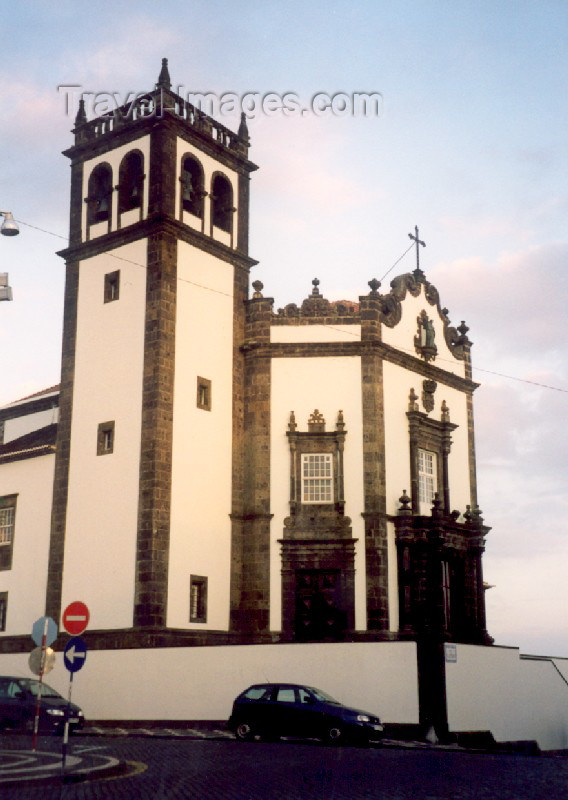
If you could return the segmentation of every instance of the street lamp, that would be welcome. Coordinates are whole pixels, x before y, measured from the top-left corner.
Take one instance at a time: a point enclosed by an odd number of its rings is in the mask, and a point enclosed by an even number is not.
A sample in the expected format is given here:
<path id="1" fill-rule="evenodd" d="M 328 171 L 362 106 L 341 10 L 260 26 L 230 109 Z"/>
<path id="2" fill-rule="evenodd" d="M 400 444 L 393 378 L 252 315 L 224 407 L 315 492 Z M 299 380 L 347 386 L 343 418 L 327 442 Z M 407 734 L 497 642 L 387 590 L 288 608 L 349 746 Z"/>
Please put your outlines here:
<path id="1" fill-rule="evenodd" d="M 0 217 L 5 218 L 0 228 L 0 233 L 5 236 L 14 236 L 19 234 L 19 228 L 13 217 L 13 213 L 9 211 L 0 211 Z M 12 290 L 8 282 L 8 273 L 0 273 L 0 301 L 10 301 L 13 299 Z"/>
<path id="2" fill-rule="evenodd" d="M 0 216 L 4 217 L 4 221 L 0 229 L 0 233 L 5 236 L 14 236 L 19 234 L 19 228 L 15 220 L 14 220 L 12 212 L 8 211 L 0 211 Z"/>

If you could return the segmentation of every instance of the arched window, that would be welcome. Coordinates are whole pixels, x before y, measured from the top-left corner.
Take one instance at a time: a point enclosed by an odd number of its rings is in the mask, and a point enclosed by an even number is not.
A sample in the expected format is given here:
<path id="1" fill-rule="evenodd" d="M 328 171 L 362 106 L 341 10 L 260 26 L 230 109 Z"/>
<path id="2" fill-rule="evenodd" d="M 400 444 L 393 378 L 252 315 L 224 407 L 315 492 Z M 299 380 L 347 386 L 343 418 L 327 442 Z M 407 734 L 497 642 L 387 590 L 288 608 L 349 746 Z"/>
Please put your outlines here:
<path id="1" fill-rule="evenodd" d="M 111 215 L 112 187 L 112 169 L 107 163 L 103 163 L 94 168 L 89 178 L 88 187 L 88 224 L 93 224 L 109 220 Z"/>
<path id="2" fill-rule="evenodd" d="M 205 193 L 203 189 L 204 178 L 203 177 L 203 170 L 200 164 L 195 158 L 189 156 L 184 158 L 181 177 L 182 209 L 200 218 L 203 218 L 203 200 Z"/>
<path id="3" fill-rule="evenodd" d="M 212 224 L 217 227 L 227 232 L 231 232 L 232 224 L 232 215 L 235 209 L 233 207 L 233 193 L 230 181 L 223 175 L 218 174 L 213 178 L 212 189 Z"/>
<path id="4" fill-rule="evenodd" d="M 119 205 L 118 209 L 120 213 L 141 207 L 142 203 L 144 176 L 144 162 L 142 152 L 135 150 L 128 153 L 123 159 L 119 168 L 119 197 L 118 201 Z"/>

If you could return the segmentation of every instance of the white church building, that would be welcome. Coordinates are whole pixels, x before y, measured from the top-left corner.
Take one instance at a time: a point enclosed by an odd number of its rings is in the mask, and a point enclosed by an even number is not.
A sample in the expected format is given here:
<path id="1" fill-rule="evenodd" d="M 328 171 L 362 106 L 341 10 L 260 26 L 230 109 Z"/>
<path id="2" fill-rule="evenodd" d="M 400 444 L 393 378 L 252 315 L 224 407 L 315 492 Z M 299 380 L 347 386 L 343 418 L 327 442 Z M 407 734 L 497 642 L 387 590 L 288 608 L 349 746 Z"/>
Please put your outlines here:
<path id="1" fill-rule="evenodd" d="M 464 321 L 456 325 L 417 262 L 421 242 L 416 228 L 416 269 L 395 278 L 387 289 L 373 278 L 356 301 L 329 302 L 316 278 L 306 288 L 306 297 L 277 310 L 260 280 L 250 281 L 255 261 L 249 255 L 249 186 L 256 167 L 249 159 L 249 136 L 244 116 L 235 134 L 173 93 L 165 58 L 156 87 L 134 108 L 88 121 L 81 101 L 71 148 L 70 244 L 62 253 L 66 266 L 61 384 L 0 408 L 0 672 L 25 668 L 33 622 L 44 613 L 60 624 L 62 609 L 80 599 L 90 608 L 89 660 L 116 690 L 106 701 L 94 687 L 84 689 L 87 716 L 103 719 L 215 719 L 224 717 L 227 701 L 206 706 L 207 676 L 224 681 L 228 699 L 252 680 L 284 679 L 318 683 L 369 708 L 369 692 L 379 684 L 378 710 L 387 721 L 435 726 L 439 731 L 489 728 L 504 738 L 533 738 L 491 721 L 503 704 L 501 689 L 521 663 L 516 649 L 495 647 L 486 629 L 482 557 L 487 532 L 477 499 L 470 342 Z M 135 675 L 142 652 L 145 665 L 164 672 L 165 652 L 171 671 L 164 684 L 190 668 L 195 678 L 185 707 L 147 686 L 146 705 L 120 707 L 118 673 Z M 481 704 L 462 705 L 477 685 L 475 659 L 500 677 L 486 685 L 488 717 L 475 721 Z M 344 674 L 355 669 L 362 698 L 345 696 Z M 63 649 L 64 633 L 53 647 Z"/>

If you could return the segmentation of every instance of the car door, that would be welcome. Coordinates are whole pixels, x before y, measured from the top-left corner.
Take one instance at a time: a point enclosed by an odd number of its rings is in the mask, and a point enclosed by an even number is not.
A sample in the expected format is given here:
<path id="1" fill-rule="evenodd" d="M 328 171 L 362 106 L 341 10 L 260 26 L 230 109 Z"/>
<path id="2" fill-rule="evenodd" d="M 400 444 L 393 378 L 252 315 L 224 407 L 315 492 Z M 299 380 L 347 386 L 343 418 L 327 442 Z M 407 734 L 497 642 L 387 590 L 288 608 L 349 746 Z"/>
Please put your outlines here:
<path id="1" fill-rule="evenodd" d="M 297 714 L 298 710 L 297 695 L 295 688 L 290 686 L 279 686 L 275 690 L 271 704 L 271 722 L 270 727 L 272 731 L 279 736 L 296 735 L 295 731 L 298 726 Z"/>
<path id="2" fill-rule="evenodd" d="M 318 701 L 308 688 L 301 687 L 297 690 L 298 696 L 298 702 L 297 725 L 302 731 L 296 735 L 307 737 L 316 737 L 320 735 L 324 715 Z"/>
<path id="3" fill-rule="evenodd" d="M 12 727 L 19 727 L 21 724 L 26 711 L 26 705 L 23 699 L 22 689 L 17 682 L 11 679 L 0 679 L 0 722 L 3 726 Z"/>

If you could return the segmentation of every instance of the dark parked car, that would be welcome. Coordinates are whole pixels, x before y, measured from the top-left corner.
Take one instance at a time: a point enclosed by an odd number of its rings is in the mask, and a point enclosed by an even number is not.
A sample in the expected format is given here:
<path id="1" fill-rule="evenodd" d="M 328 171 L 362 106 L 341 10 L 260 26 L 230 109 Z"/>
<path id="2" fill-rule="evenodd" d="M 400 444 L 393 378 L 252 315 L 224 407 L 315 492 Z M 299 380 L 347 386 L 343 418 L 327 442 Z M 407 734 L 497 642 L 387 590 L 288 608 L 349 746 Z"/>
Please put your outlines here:
<path id="1" fill-rule="evenodd" d="M 266 739 L 277 739 L 283 736 L 320 739 L 329 743 L 341 743 L 348 740 L 363 743 L 381 739 L 383 732 L 383 726 L 379 718 L 371 713 L 346 707 L 322 691 L 313 687 L 284 683 L 272 684 L 255 684 L 244 691 L 235 699 L 228 726 L 238 739 L 244 741 L 254 739 L 257 735 Z"/>
<path id="2" fill-rule="evenodd" d="M 8 676 L 0 676 L 0 729 L 10 728 L 28 732 L 33 732 L 38 695 L 40 697 L 39 714 L 39 732 L 44 733 L 59 733 L 63 732 L 68 701 L 53 689 L 44 683 L 34 679 Z M 70 703 L 69 731 L 80 729 L 84 723 L 84 716 L 82 711 L 77 705 Z"/>

